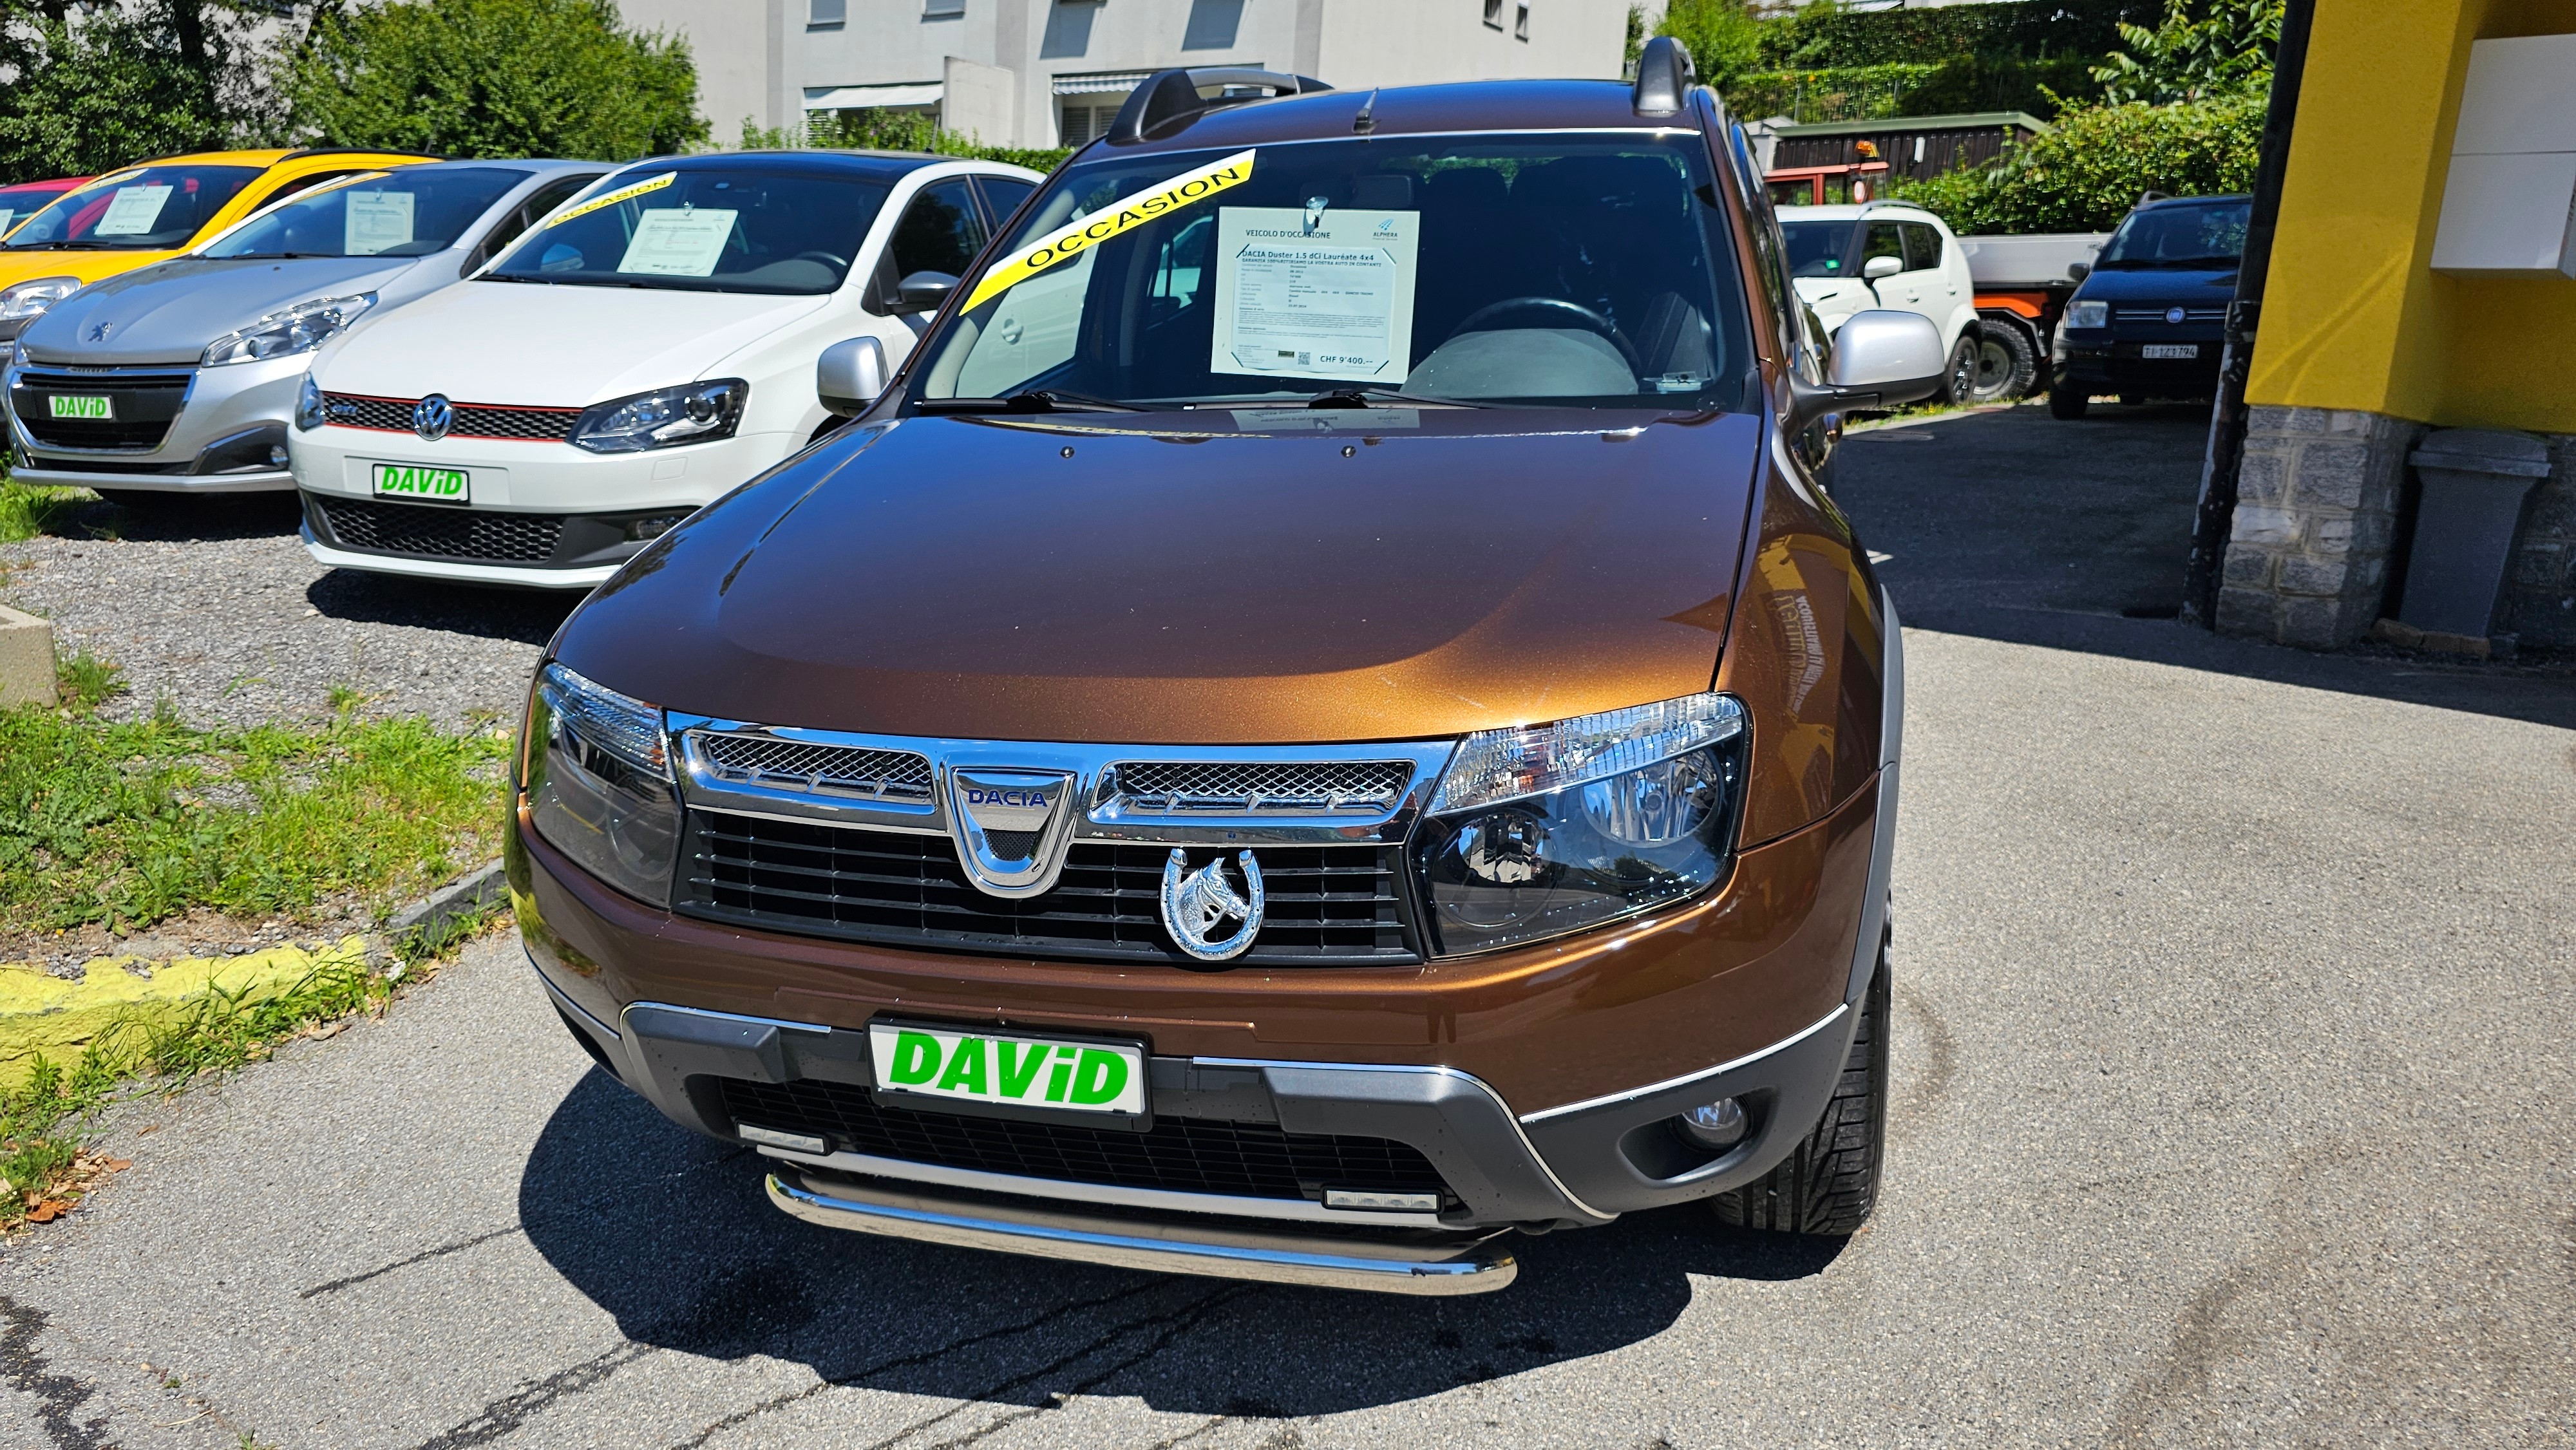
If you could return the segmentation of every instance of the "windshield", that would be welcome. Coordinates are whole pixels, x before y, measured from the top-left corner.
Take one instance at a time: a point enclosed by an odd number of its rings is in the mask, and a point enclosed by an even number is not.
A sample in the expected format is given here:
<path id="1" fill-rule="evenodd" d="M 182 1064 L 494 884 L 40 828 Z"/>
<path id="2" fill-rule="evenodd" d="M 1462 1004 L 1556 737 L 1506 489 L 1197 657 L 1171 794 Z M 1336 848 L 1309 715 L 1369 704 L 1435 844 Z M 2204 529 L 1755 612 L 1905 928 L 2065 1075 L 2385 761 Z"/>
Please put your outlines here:
<path id="1" fill-rule="evenodd" d="M 2160 207 L 2131 212 L 2105 246 L 2096 265 L 2141 267 L 2234 263 L 2241 257 L 2251 204 L 2238 200 L 2214 204 Z"/>
<path id="2" fill-rule="evenodd" d="M 1830 278 L 1844 275 L 1843 256 L 1853 224 L 1849 221 L 1782 222 L 1793 277 Z"/>
<path id="3" fill-rule="evenodd" d="M 1235 402 L 1363 406 L 1372 392 L 1400 400 L 1700 409 L 1736 407 L 1750 355 L 1739 289 L 1717 283 L 1729 273 L 1725 218 L 1713 201 L 1704 147 L 1694 139 L 1605 134 L 1332 141 L 1094 161 L 1056 177 L 930 348 L 913 405 L 928 411 L 962 411 L 970 401 L 1042 393 L 1074 405 L 1177 406 Z"/>
<path id="4" fill-rule="evenodd" d="M 512 168 L 470 167 L 404 170 L 305 195 L 229 233 L 204 251 L 206 256 L 228 258 L 358 257 L 363 256 L 419 257 L 448 248 L 475 219 L 530 173 Z"/>
<path id="5" fill-rule="evenodd" d="M 63 190 L 54 186 L 23 185 L 0 188 L 0 236 L 5 236 L 11 228 L 63 194 Z"/>
<path id="6" fill-rule="evenodd" d="M 525 238 L 483 276 L 506 281 L 783 294 L 819 294 L 837 289 L 888 192 L 887 185 L 832 173 L 799 174 L 768 168 L 727 169 L 708 167 L 621 176 Z"/>
<path id="7" fill-rule="evenodd" d="M 2 244 L 11 249 L 171 250 L 184 246 L 205 224 L 261 172 L 255 167 L 175 165 L 146 167 L 67 193 L 16 229 Z"/>

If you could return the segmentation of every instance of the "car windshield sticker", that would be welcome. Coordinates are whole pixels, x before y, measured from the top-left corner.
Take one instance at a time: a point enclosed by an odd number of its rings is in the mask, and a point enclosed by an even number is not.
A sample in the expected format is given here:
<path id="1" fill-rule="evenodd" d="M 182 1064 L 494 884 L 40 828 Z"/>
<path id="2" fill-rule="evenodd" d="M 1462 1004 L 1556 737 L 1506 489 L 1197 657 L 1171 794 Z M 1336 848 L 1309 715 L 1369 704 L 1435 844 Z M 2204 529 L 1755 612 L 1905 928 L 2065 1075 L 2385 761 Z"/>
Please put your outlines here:
<path id="1" fill-rule="evenodd" d="M 967 299 L 966 310 L 971 311 L 1002 292 L 1129 230 L 1242 183 L 1251 176 L 1257 152 L 1246 150 L 1128 195 L 1095 211 L 1077 217 L 988 268 Z"/>
<path id="2" fill-rule="evenodd" d="M 120 187 L 92 234 L 100 236 L 135 235 L 151 232 L 166 199 L 173 189 L 169 184 Z"/>
<path id="3" fill-rule="evenodd" d="M 1420 213 L 1415 211 L 1328 210 L 1319 203 L 1303 208 L 1221 208 L 1218 215 L 1217 272 L 1210 368 L 1215 372 L 1401 384 L 1409 372 Z"/>
<path id="4" fill-rule="evenodd" d="M 665 173 L 645 181 L 615 189 L 574 206 L 550 218 L 549 225 L 560 225 L 599 209 L 617 204 L 668 186 L 676 179 L 676 173 Z"/>
<path id="5" fill-rule="evenodd" d="M 5 236 L 10 229 L 15 216 L 13 209 L 0 208 L 0 236 Z"/>
<path id="6" fill-rule="evenodd" d="M 345 201 L 344 251 L 351 256 L 371 256 L 414 241 L 414 195 L 408 192 L 351 192 L 347 194 Z"/>
<path id="7" fill-rule="evenodd" d="M 638 217 L 634 233 L 615 271 L 622 273 L 705 278 L 713 272 L 733 232 L 737 210 L 680 208 L 647 210 Z"/>

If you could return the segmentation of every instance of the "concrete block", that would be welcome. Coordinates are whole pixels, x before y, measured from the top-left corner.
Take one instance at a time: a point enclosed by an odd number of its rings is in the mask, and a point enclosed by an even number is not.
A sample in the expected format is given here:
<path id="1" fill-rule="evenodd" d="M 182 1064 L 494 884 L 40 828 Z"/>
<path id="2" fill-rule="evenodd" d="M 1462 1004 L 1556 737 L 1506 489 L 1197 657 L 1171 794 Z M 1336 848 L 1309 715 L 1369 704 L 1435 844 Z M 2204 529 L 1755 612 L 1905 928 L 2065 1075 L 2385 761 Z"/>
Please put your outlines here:
<path id="1" fill-rule="evenodd" d="M 2280 507 L 2250 506 L 2240 503 L 2232 518 L 2231 543 L 2238 545 L 2260 545 L 2274 547 L 2296 547 L 2300 538 L 2300 520 L 2296 513 Z"/>
<path id="2" fill-rule="evenodd" d="M 51 706 L 58 702 L 56 666 L 52 623 L 0 605 L 0 708 L 32 704 Z"/>
<path id="3" fill-rule="evenodd" d="M 2249 410 L 2249 437 L 2256 432 L 2287 435 L 2320 434 L 2329 430 L 2334 418 L 2334 410 L 2299 407 L 2258 406 Z"/>
<path id="4" fill-rule="evenodd" d="M 2359 508 L 2363 503 L 2374 451 L 2365 443 L 2336 441 L 2312 443 L 2301 450 L 2296 467 L 2293 498 L 2302 507 Z"/>
<path id="5" fill-rule="evenodd" d="M 2381 642 L 2404 648 L 2420 647 L 2424 634 L 2422 630 L 2393 618 L 2382 617 L 2375 622 L 2370 632 L 2370 637 Z"/>
<path id="6" fill-rule="evenodd" d="M 2366 629 L 2368 621 L 2351 622 L 2349 616 L 2359 613 L 2338 598 L 2287 596 L 2279 601 L 2276 641 L 2309 649 L 2331 650 L 2353 642 Z M 2370 602 L 2375 614 L 2376 599 Z"/>
<path id="7" fill-rule="evenodd" d="M 2273 555 L 2258 546 L 2231 543 L 2225 554 L 2222 577 L 2222 584 L 2247 587 L 2261 587 L 2270 584 L 2273 564 Z"/>
<path id="8" fill-rule="evenodd" d="M 2257 447 L 2250 437 L 2239 468 L 2239 508 L 2252 499 L 2275 505 L 2286 502 L 2287 485 L 2296 451 L 2272 446 Z"/>
<path id="9" fill-rule="evenodd" d="M 2281 557 L 2275 577 L 2280 593 L 2291 596 L 2339 596 L 2353 580 L 2351 562 L 2346 558 L 2294 554 Z"/>
<path id="10" fill-rule="evenodd" d="M 2217 630 L 2222 633 L 2268 639 L 2274 636 L 2274 608 L 2276 596 L 2267 589 L 2223 588 L 2218 595 L 2216 618 Z"/>

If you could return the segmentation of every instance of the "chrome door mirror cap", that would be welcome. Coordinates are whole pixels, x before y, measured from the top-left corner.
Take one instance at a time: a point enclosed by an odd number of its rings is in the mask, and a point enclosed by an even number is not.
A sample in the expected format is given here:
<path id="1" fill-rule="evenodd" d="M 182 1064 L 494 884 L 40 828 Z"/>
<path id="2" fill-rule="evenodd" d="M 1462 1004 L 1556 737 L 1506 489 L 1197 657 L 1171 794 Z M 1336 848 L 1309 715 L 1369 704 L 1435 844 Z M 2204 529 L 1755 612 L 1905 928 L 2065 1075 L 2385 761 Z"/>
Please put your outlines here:
<path id="1" fill-rule="evenodd" d="M 889 372 L 882 343 L 874 336 L 863 336 L 838 342 L 824 349 L 818 359 L 816 377 L 818 399 L 828 412 L 843 417 L 854 417 L 867 409 L 885 391 Z"/>

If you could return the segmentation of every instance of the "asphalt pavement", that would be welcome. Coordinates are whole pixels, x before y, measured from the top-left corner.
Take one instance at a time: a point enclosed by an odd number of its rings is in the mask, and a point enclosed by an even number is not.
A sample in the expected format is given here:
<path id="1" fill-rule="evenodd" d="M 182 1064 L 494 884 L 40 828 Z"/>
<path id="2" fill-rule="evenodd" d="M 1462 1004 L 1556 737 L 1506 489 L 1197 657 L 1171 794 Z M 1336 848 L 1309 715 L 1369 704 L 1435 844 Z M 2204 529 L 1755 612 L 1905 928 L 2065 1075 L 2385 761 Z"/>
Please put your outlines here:
<path id="1" fill-rule="evenodd" d="M 117 1122 L 109 1145 L 134 1165 L 68 1221 L 0 1246 L 0 1444 L 37 1447 L 930 1446 L 2560 1445 L 2576 1423 L 2576 1126 L 2576 913 L 2569 910 L 2576 774 L 2568 679 L 2543 669 L 2455 669 L 2387 655 L 2326 659 L 2195 636 L 2167 620 L 2197 461 L 2196 421 L 2157 409 L 2066 426 L 2022 408 L 1852 439 L 1836 491 L 1877 549 L 1910 629 L 1908 759 L 1897 869 L 1895 1095 L 1884 1198 L 1869 1228 L 1846 1242 L 1733 1235 L 1691 1209 L 1523 1242 L 1521 1281 L 1484 1299 L 1414 1301 L 1147 1276 L 839 1235 L 770 1210 L 751 1154 L 681 1133 L 597 1071 L 563 1033 L 507 938 L 485 941 L 387 1016 Z"/>

